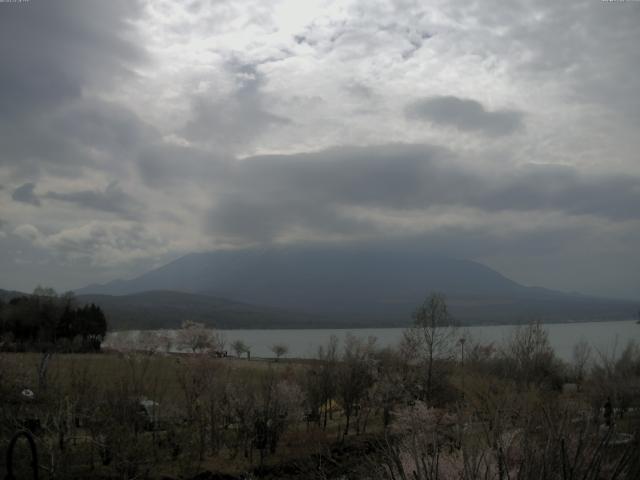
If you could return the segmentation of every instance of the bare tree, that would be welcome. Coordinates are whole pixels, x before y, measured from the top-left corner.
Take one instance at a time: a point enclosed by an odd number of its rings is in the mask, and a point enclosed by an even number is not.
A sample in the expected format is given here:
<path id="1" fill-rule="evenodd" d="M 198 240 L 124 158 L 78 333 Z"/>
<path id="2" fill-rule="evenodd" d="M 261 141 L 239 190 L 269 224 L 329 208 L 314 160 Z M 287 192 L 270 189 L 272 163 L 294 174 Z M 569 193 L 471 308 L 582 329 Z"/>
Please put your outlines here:
<path id="1" fill-rule="evenodd" d="M 637 408 L 639 404 L 637 399 L 640 398 L 640 346 L 634 340 L 630 340 L 619 355 L 615 347 L 611 353 L 598 351 L 599 357 L 594 362 L 587 384 L 587 388 L 595 412 L 599 412 L 600 408 L 608 397 L 613 404 L 614 409 L 621 417 L 632 406 Z"/>
<path id="2" fill-rule="evenodd" d="M 240 356 L 249 350 L 249 348 L 245 343 L 245 342 L 239 339 L 238 339 L 234 341 L 233 341 L 230 346 L 234 351 L 235 352 L 237 357 L 240 358 Z"/>
<path id="3" fill-rule="evenodd" d="M 408 397 L 405 385 L 408 379 L 406 363 L 399 353 L 396 349 L 387 348 L 382 350 L 376 355 L 377 365 L 377 372 L 375 385 L 373 387 L 373 398 L 377 406 L 382 412 L 382 417 L 383 425 L 385 429 L 389 426 L 394 408 Z"/>
<path id="4" fill-rule="evenodd" d="M 376 339 L 371 336 L 366 343 L 361 339 L 348 334 L 346 338 L 343 357 L 337 371 L 337 396 L 343 410 L 346 421 L 344 435 L 348 435 L 352 417 L 358 414 L 363 399 L 374 382 L 374 370 L 373 359 L 374 347 Z"/>
<path id="5" fill-rule="evenodd" d="M 517 327 L 502 353 L 505 360 L 505 367 L 509 371 L 504 373 L 524 385 L 548 383 L 556 381 L 559 366 L 548 338 L 548 334 L 540 322 L 532 322 L 527 325 Z"/>
<path id="6" fill-rule="evenodd" d="M 448 309 L 445 296 L 440 293 L 433 293 L 427 297 L 414 313 L 414 325 L 405 332 L 404 341 L 406 350 L 411 352 L 426 362 L 426 395 L 427 399 L 431 398 L 434 373 L 434 360 L 444 358 L 449 358 L 453 353 L 456 336 L 456 328 Z"/>
<path id="7" fill-rule="evenodd" d="M 234 427 L 229 436 L 228 443 L 230 458 L 234 459 L 241 450 L 246 458 L 249 458 L 251 451 L 250 447 L 254 429 L 254 413 L 257 408 L 256 404 L 257 400 L 256 384 L 248 382 L 230 382 L 227 388 L 226 394 L 227 398 L 225 414 L 231 419 Z"/>
<path id="8" fill-rule="evenodd" d="M 331 410 L 331 403 L 336 393 L 336 376 L 338 357 L 338 338 L 332 334 L 326 347 L 320 346 L 318 350 L 318 358 L 320 361 L 320 366 L 318 372 L 318 379 L 321 395 L 321 399 L 324 406 L 323 430 L 327 427 L 328 416 Z"/>
<path id="9" fill-rule="evenodd" d="M 223 426 L 220 424 L 223 396 L 228 378 L 225 374 L 222 365 L 206 356 L 200 356 L 185 359 L 177 373 L 177 380 L 183 395 L 185 412 L 189 430 L 193 432 L 197 447 L 198 460 L 203 461 L 208 443 L 211 452 L 217 452 L 220 445 Z"/>
<path id="10" fill-rule="evenodd" d="M 279 441 L 282 435 L 288 427 L 290 423 L 298 421 L 302 418 L 301 406 L 303 402 L 303 395 L 299 387 L 294 383 L 279 378 L 273 370 L 269 369 L 259 384 L 256 409 L 253 414 L 254 420 L 254 446 L 260 451 L 260 465 L 262 465 L 265 457 L 268 453 L 275 453 Z"/>
<path id="11" fill-rule="evenodd" d="M 289 348 L 286 344 L 282 343 L 278 343 L 271 346 L 270 349 L 276 356 L 276 361 L 278 361 L 281 357 L 285 355 L 289 352 Z"/>
<path id="12" fill-rule="evenodd" d="M 573 350 L 573 365 L 576 381 L 582 382 L 585 376 L 588 365 L 590 361 L 592 350 L 587 341 L 583 339 L 574 345 Z"/>

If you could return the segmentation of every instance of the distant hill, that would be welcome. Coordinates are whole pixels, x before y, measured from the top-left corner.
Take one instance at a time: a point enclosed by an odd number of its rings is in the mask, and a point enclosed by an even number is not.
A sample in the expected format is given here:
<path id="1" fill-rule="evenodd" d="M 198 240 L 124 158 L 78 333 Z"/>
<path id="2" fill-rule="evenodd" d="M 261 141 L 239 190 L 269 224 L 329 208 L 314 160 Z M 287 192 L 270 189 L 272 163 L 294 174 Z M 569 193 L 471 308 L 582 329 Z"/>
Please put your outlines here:
<path id="1" fill-rule="evenodd" d="M 13 298 L 20 297 L 25 295 L 27 294 L 18 291 L 6 290 L 0 289 L 0 300 L 7 302 L 11 300 Z"/>
<path id="2" fill-rule="evenodd" d="M 80 306 L 93 303 L 100 306 L 107 317 L 109 330 L 148 329 L 172 329 L 179 328 L 185 319 L 203 323 L 208 327 L 226 329 L 257 328 L 307 328 L 315 326 L 339 326 L 338 322 L 322 316 L 300 313 L 269 307 L 263 307 L 216 297 L 176 291 L 166 291 L 160 290 L 118 296 L 99 294 L 76 295 L 76 300 Z M 7 302 L 13 298 L 32 295 L 28 293 L 0 289 L 0 300 Z"/>
<path id="3" fill-rule="evenodd" d="M 372 326 L 407 325 L 414 309 L 429 291 L 445 292 L 453 315 L 463 323 L 518 323 L 536 319 L 553 322 L 561 321 L 632 319 L 638 303 L 628 301 L 605 299 L 524 286 L 477 262 L 406 251 L 384 251 L 369 249 L 272 248 L 190 254 L 131 280 L 119 280 L 103 285 L 94 285 L 78 290 L 78 294 L 126 295 L 127 301 L 113 297 L 91 297 L 109 312 L 108 301 L 113 311 L 124 312 L 125 306 L 148 312 L 165 310 L 156 314 L 167 320 L 178 313 L 184 317 L 189 311 L 198 312 L 198 319 L 215 318 L 222 322 L 221 308 L 229 315 L 224 325 L 254 327 L 339 325 L 346 326 L 367 325 Z M 148 321 L 133 314 L 122 315 L 128 325 L 142 327 Z M 180 297 L 178 292 L 189 293 L 194 297 Z M 147 292 L 144 300 L 133 295 Z M 164 298 L 159 290 L 173 292 Z"/>
<path id="4" fill-rule="evenodd" d="M 128 295 L 117 296 L 98 294 L 78 295 L 77 299 L 80 304 L 95 303 L 101 307 L 107 317 L 110 330 L 145 329 L 179 328 L 182 322 L 187 319 L 203 323 L 210 327 L 227 329 L 250 328 L 304 328 L 310 325 L 322 325 L 329 320 L 304 314 L 297 314 L 279 309 L 257 306 L 210 296 L 174 291 L 149 291 Z"/>

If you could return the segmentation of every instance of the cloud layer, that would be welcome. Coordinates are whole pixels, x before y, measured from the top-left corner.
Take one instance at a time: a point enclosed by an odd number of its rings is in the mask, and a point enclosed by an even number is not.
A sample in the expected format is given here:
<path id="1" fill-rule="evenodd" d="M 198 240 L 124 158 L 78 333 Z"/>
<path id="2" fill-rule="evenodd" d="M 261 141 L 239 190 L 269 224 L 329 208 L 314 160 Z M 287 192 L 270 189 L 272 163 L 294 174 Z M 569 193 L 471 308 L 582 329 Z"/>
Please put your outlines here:
<path id="1" fill-rule="evenodd" d="M 210 2 L 34 0 L 20 4 L 0 3 L 0 253 L 0 287 L 28 289 L 40 282 L 66 288 L 141 272 L 190 251 L 261 245 L 311 243 L 375 244 L 385 248 L 422 248 L 483 261 L 519 281 L 590 293 L 640 297 L 640 259 L 635 248 L 640 238 L 640 165 L 637 160 L 640 99 L 635 93 L 640 89 L 640 4 L 573 0 L 569 2 L 437 2 L 345 1 Z"/>
<path id="2" fill-rule="evenodd" d="M 470 99 L 463 99 L 453 96 L 438 96 L 419 100 L 409 105 L 406 109 L 407 116 L 411 119 L 416 119 L 454 127 L 466 131 L 476 131 L 495 136 L 508 135 L 523 127 L 522 114 L 516 111 L 508 110 L 487 111 L 480 102 Z"/>

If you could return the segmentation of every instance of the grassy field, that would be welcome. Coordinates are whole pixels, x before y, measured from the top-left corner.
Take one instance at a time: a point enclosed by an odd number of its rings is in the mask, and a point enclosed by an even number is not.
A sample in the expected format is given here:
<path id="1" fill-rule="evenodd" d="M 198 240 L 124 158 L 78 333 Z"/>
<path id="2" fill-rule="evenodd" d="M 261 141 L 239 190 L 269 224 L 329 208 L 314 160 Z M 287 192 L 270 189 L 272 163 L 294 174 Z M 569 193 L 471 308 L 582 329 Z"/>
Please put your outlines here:
<path id="1" fill-rule="evenodd" d="M 202 355 L 198 354 L 128 354 L 116 352 L 106 353 L 70 354 L 53 354 L 48 362 L 47 373 L 48 382 L 67 388 L 76 375 L 88 375 L 96 384 L 106 385 L 114 382 L 128 374 L 134 375 L 144 373 L 144 381 L 148 382 L 152 380 L 160 383 L 174 396 L 178 389 L 178 373 L 182 365 Z M 248 359 L 231 357 L 221 358 L 207 357 L 213 369 L 223 367 L 237 380 L 250 382 L 259 380 L 264 373 L 271 372 L 278 374 L 292 374 L 305 368 L 311 362 L 307 360 L 283 359 L 278 361 L 262 359 Z M 6 353 L 0 353 L 0 364 L 5 372 L 10 372 L 11 376 L 21 381 L 25 388 L 36 389 L 38 382 L 38 370 L 44 354 L 37 353 Z"/>
<path id="2" fill-rule="evenodd" d="M 270 378 L 294 382 L 308 371 L 311 361 L 223 358 L 216 358 L 205 355 L 120 353 L 109 352 L 96 354 L 54 354 L 49 358 L 44 381 L 39 378 L 43 353 L 0 353 L 0 393 L 3 404 L 12 406 L 18 417 L 38 416 L 42 422 L 58 422 L 61 407 L 85 412 L 85 416 L 109 416 L 101 406 L 113 401 L 114 395 L 124 398 L 146 398 L 158 402 L 159 426 L 156 431 L 126 432 L 117 435 L 135 436 L 137 445 L 130 447 L 137 451 L 142 447 L 150 459 L 144 464 L 153 470 L 155 476 L 184 474 L 210 470 L 237 475 L 251 470 L 261 463 L 267 467 L 308 462 L 310 456 L 328 452 L 331 444 L 342 437 L 342 418 L 336 404 L 332 406 L 331 417 L 326 429 L 305 422 L 302 409 L 293 414 L 275 452 L 269 454 L 260 462 L 258 453 L 251 448 L 249 456 L 232 446 L 241 427 L 232 422 L 220 434 L 220 450 L 213 453 L 208 447 L 201 459 L 181 454 L 176 461 L 166 461 L 167 452 L 160 453 L 160 458 L 152 458 L 153 445 L 168 441 L 169 435 L 179 435 L 183 450 L 194 447 L 199 425 L 197 415 L 190 411 L 191 403 L 206 402 L 209 397 L 200 397 L 189 382 L 199 380 L 190 374 L 201 368 L 207 379 L 216 381 L 220 388 L 240 389 L 258 397 Z M 103 471 L 106 478 L 110 472 L 93 459 L 91 426 L 76 427 L 64 432 L 73 442 L 74 455 L 79 463 L 88 464 L 91 455 L 91 465 L 96 464 L 95 476 Z M 42 445 L 54 443 L 54 427 L 50 426 L 38 434 Z M 7 417 L 7 408 L 4 412 L 3 445 L 11 433 L 12 420 Z M 23 388 L 35 391 L 35 399 L 26 401 L 21 395 Z M 228 410 L 233 413 L 233 405 L 227 405 Z M 215 392 L 208 392 L 221 401 Z M 20 425 L 14 422 L 14 430 Z"/>
<path id="3" fill-rule="evenodd" d="M 469 357 L 463 371 L 458 362 L 437 362 L 432 399 L 424 399 L 425 364 L 409 364 L 401 354 L 356 357 L 345 355 L 331 361 L 218 358 L 205 354 L 120 353 L 111 351 L 97 354 L 53 354 L 43 369 L 43 353 L 0 353 L 0 447 L 3 451 L 12 435 L 31 421 L 39 450 L 41 469 L 51 478 L 195 478 L 204 471 L 220 472 L 238 478 L 251 471 L 251 478 L 286 478 L 291 479 L 364 478 L 352 472 L 370 469 L 385 454 L 396 462 L 411 455 L 433 454 L 435 441 L 458 471 L 461 449 L 485 455 L 490 469 L 500 463 L 513 469 L 520 459 L 527 468 L 552 462 L 560 466 L 559 448 L 589 445 L 587 449 L 569 454 L 586 465 L 594 448 L 606 453 L 602 463 L 608 467 L 624 448 L 612 444 L 601 450 L 597 443 L 612 431 L 611 441 L 628 440 L 640 431 L 640 411 L 637 407 L 639 359 L 615 364 L 610 371 L 595 365 L 578 388 L 564 390 L 563 383 L 572 369 L 549 361 L 537 380 L 515 369 L 512 359 Z M 615 428 L 607 428 L 602 406 L 610 394 L 616 407 Z M 323 380 L 334 385 L 327 402 L 313 403 L 322 393 Z M 321 420 L 326 405 L 328 423 L 309 421 L 308 412 L 320 413 Z M 152 413 L 141 411 L 141 398 L 153 401 Z M 360 395 L 346 400 L 351 387 L 361 382 Z M 349 435 L 345 436 L 347 406 L 352 406 Z M 4 452 L 0 452 L 0 478 L 4 477 Z M 34 391 L 34 398 L 27 398 L 21 393 L 25 388 Z M 509 438 L 505 453 L 495 445 Z M 397 444 L 392 449 L 386 442 L 390 437 Z M 552 377 L 546 367 L 558 368 Z M 385 431 L 383 419 L 391 420 Z"/>

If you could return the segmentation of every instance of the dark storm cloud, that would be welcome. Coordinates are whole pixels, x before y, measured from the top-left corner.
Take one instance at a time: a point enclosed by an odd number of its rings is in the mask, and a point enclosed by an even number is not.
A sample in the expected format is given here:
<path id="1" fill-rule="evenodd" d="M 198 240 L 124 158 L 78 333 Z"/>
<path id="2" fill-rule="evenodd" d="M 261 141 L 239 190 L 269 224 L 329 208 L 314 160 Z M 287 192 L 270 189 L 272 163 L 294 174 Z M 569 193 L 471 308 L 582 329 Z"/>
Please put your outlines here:
<path id="1" fill-rule="evenodd" d="M 571 225 L 555 225 L 533 231 L 529 230 L 513 231 L 508 235 L 482 225 L 469 225 L 447 226 L 429 231 L 410 234 L 397 234 L 398 232 L 388 231 L 385 236 L 377 235 L 356 244 L 359 249 L 371 247 L 379 251 L 393 251 L 414 252 L 418 254 L 431 253 L 435 255 L 449 255 L 464 258 L 477 258 L 498 252 L 516 257 L 523 254 L 535 256 L 561 251 L 568 245 L 575 245 L 592 233 L 588 227 Z"/>
<path id="2" fill-rule="evenodd" d="M 13 174 L 19 177 L 38 174 L 44 165 L 51 172 L 62 175 L 70 175 L 77 164 L 86 164 L 89 156 L 87 150 L 98 148 L 108 149 L 100 135 L 111 136 L 113 140 L 126 141 L 128 128 L 125 117 L 114 109 L 90 99 L 86 92 L 92 90 L 102 91 L 127 80 L 133 75 L 132 66 L 145 60 L 144 51 L 139 47 L 129 21 L 140 12 L 136 1 L 61 0 L 56 2 L 34 0 L 23 3 L 0 3 L 0 111 L 4 112 L 0 119 L 0 163 L 12 167 Z M 102 119 L 97 113 L 92 117 L 91 111 L 105 110 Z M 110 124 L 104 120 L 106 114 L 115 120 Z"/>
<path id="3" fill-rule="evenodd" d="M 194 183 L 210 185 L 217 183 L 228 171 L 231 165 L 231 160 L 227 157 L 219 156 L 195 147 L 156 142 L 142 147 L 136 163 L 138 172 L 143 183 L 152 187 L 172 187 L 187 188 Z"/>
<path id="4" fill-rule="evenodd" d="M 143 145 L 157 139 L 157 133 L 127 109 L 110 103 L 86 99 L 80 99 L 54 110 L 24 121 L 5 125 L 0 130 L 0 147 L 2 151 L 0 163 L 10 167 L 11 174 L 16 178 L 36 178 L 47 174 L 75 179 L 82 173 L 81 169 L 91 168 L 114 172 L 126 165 Z"/>
<path id="5" fill-rule="evenodd" d="M 5 126 L 0 131 L 0 145 L 3 153 L 0 157 L 0 163 L 10 166 L 13 174 L 17 177 L 35 177 L 48 174 L 75 179 L 87 168 L 101 169 L 113 173 L 127 164 L 145 144 L 157 140 L 157 133 L 134 114 L 125 108 L 112 103 L 87 99 L 78 99 L 51 112 L 39 115 L 24 122 Z"/>
<path id="6" fill-rule="evenodd" d="M 344 205 L 407 206 L 416 203 L 411 199 L 420 188 L 420 177 L 436 156 L 445 157 L 445 151 L 432 147 L 390 145 L 373 148 L 336 148 L 316 153 L 293 155 L 274 155 L 249 158 L 233 164 L 219 181 L 217 202 L 208 219 L 213 233 L 236 240 L 268 242 L 292 228 L 302 228 L 317 232 L 344 234 L 355 234 L 361 231 L 369 231 L 372 227 L 363 222 L 345 217 L 340 210 Z"/>
<path id="7" fill-rule="evenodd" d="M 637 207 L 640 203 L 640 177 L 628 176 L 602 175 L 598 176 L 581 174 L 578 169 L 574 167 L 551 165 L 529 165 L 501 180 L 496 180 L 491 195 L 482 194 L 482 206 L 494 210 L 502 209 L 529 210 L 533 209 L 559 211 L 574 214 L 590 214 L 616 220 L 640 219 L 640 212 Z"/>
<path id="8" fill-rule="evenodd" d="M 452 126 L 465 131 L 476 131 L 494 136 L 508 135 L 522 128 L 522 113 L 512 110 L 504 110 L 488 111 L 480 102 L 470 99 L 464 99 L 453 96 L 437 96 L 418 100 L 407 106 L 405 111 L 407 118 L 431 122 L 448 126 Z"/>
<path id="9" fill-rule="evenodd" d="M 49 192 L 44 195 L 46 198 L 70 203 L 82 208 L 88 208 L 101 211 L 118 214 L 125 218 L 138 218 L 141 212 L 141 203 L 123 191 L 119 185 L 114 181 L 109 184 L 104 190 L 87 190 L 68 192 Z"/>
<path id="10" fill-rule="evenodd" d="M 329 202 L 322 204 L 316 203 L 314 199 L 296 195 L 294 203 L 291 196 L 265 196 L 262 201 L 247 200 L 245 194 L 224 195 L 217 204 L 209 219 L 212 229 L 226 238 L 241 242 L 252 242 L 269 243 L 292 228 L 302 229 L 317 234 L 336 234 L 348 236 L 375 231 L 368 223 L 343 216 L 340 212 L 340 205 Z"/>
<path id="11" fill-rule="evenodd" d="M 389 206 L 407 206 L 413 203 L 412 198 L 417 191 L 422 191 L 421 179 L 428 169 L 435 167 L 437 160 L 445 160 L 449 154 L 443 149 L 437 147 L 413 145 L 381 145 L 374 147 L 341 147 L 308 154 L 259 156 L 241 161 L 234 165 L 229 175 L 232 185 L 242 191 L 260 190 L 260 194 L 305 197 L 314 202 L 327 200 L 342 203 L 353 203 Z"/>
<path id="12" fill-rule="evenodd" d="M 574 168 L 549 165 L 528 166 L 508 173 L 502 172 L 491 173 L 462 167 L 447 150 L 430 146 L 408 145 L 388 145 L 376 147 L 336 148 L 312 154 L 262 156 L 248 159 L 233 165 L 219 178 L 215 189 L 216 203 L 210 215 L 210 230 L 227 237 L 260 242 L 272 240 L 289 229 L 302 228 L 318 232 L 342 234 L 366 233 L 375 230 L 374 224 L 345 215 L 345 208 L 354 207 L 396 210 L 400 216 L 406 211 L 426 209 L 432 207 L 469 207 L 492 213 L 513 211 L 528 212 L 541 211 L 600 217 L 612 220 L 639 220 L 640 213 L 634 206 L 640 204 L 640 178 L 608 175 L 587 175 Z"/>
<path id="13" fill-rule="evenodd" d="M 137 1 L 119 0 L 106 2 L 98 0 L 62 0 L 56 1 L 32 0 L 18 4 L 6 3 L 0 6 L 0 55 L 3 67 L 0 71 L 0 110 L 6 113 L 22 115 L 61 104 L 80 95 L 84 86 L 94 83 L 109 83 L 127 74 L 129 62 L 141 60 L 141 50 L 126 37 L 131 31 L 126 19 L 137 14 Z"/>
<path id="14" fill-rule="evenodd" d="M 125 156 L 145 143 L 151 141 L 157 137 L 157 133 L 151 126 L 147 125 L 133 112 L 118 104 L 95 100 L 86 100 L 74 103 L 65 108 L 59 110 L 52 119 L 55 125 L 56 132 L 77 144 L 87 148 L 97 149 L 116 156 Z"/>
<path id="15" fill-rule="evenodd" d="M 12 195 L 12 199 L 15 201 L 30 204 L 36 206 L 40 206 L 41 204 L 40 200 L 34 191 L 36 185 L 33 183 L 26 183 L 15 189 Z"/>

